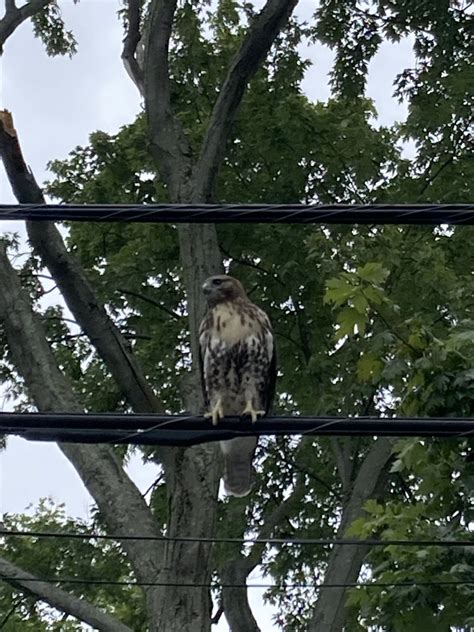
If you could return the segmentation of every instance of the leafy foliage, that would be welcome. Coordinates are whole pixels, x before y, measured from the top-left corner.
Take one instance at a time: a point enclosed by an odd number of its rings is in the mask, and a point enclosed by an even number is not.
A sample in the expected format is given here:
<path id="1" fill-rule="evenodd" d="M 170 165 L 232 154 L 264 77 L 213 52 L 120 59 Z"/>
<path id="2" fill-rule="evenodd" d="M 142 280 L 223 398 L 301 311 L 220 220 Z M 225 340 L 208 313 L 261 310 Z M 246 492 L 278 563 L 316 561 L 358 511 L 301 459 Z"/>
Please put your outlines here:
<path id="1" fill-rule="evenodd" d="M 61 587 L 76 596 L 106 607 L 109 612 L 131 626 L 144 625 L 144 611 L 143 596 L 137 588 L 129 586 L 89 585 L 87 581 L 107 577 L 126 581 L 132 577 L 125 557 L 117 543 L 105 540 L 58 539 L 33 537 L 21 538 L 12 536 L 1 538 L 2 556 L 26 571 L 45 578 L 61 577 L 79 577 L 84 579 L 84 584 L 64 583 Z M 48 608 L 32 596 L 26 595 L 3 582 L 0 586 L 0 611 L 5 614 L 11 612 L 3 627 L 6 632 L 14 632 L 19 629 L 49 632 L 81 631 L 84 627 L 71 617 L 56 618 L 54 609 Z M 41 499 L 38 506 L 30 513 L 15 515 L 3 515 L 3 527 L 8 530 L 20 530 L 58 532 L 73 532 L 84 535 L 100 532 L 99 526 L 82 520 L 67 518 L 64 505 L 56 506 L 50 499 Z"/>
<path id="2" fill-rule="evenodd" d="M 77 43 L 72 32 L 66 29 L 62 17 L 60 8 L 56 0 L 53 0 L 42 9 L 34 14 L 31 19 L 35 36 L 39 37 L 45 46 L 46 51 L 49 56 L 66 55 L 72 56 L 77 51 Z M 80 0 L 72 0 L 76 3 Z"/>

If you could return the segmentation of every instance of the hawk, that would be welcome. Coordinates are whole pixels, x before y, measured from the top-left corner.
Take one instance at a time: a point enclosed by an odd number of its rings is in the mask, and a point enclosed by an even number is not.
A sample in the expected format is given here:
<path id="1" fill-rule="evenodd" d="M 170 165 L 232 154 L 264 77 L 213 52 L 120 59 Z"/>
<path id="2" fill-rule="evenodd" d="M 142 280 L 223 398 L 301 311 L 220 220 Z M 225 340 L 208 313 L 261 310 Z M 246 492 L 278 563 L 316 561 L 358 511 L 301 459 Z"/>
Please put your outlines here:
<path id="1" fill-rule="evenodd" d="M 253 422 L 269 412 L 274 394 L 276 374 L 276 359 L 271 325 L 267 314 L 249 300 L 240 281 L 228 275 L 216 275 L 207 279 L 203 285 L 203 291 L 207 301 L 208 310 L 201 324 L 199 332 L 201 375 L 205 403 L 209 410 L 204 416 L 211 418 L 214 425 L 226 416 L 248 416 Z M 236 496 L 246 496 L 252 487 L 252 461 L 257 443 L 257 437 L 243 437 L 219 443 L 224 456 L 224 485 L 227 493 Z"/>

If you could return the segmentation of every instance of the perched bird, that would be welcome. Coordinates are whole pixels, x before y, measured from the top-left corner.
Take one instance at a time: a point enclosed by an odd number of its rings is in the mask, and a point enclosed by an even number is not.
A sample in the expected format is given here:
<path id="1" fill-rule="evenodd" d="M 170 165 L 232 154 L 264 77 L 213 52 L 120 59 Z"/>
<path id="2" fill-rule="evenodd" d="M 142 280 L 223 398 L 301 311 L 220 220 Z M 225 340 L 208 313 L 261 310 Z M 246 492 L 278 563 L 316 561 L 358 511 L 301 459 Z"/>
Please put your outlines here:
<path id="1" fill-rule="evenodd" d="M 202 383 L 205 402 L 209 409 L 205 416 L 210 418 L 215 426 L 224 416 L 248 416 L 253 422 L 269 412 L 274 394 L 276 374 L 276 360 L 272 330 L 268 315 L 249 300 L 240 281 L 228 275 L 217 275 L 207 279 L 203 285 L 203 291 L 207 300 L 208 310 L 200 326 L 199 335 Z M 245 496 L 251 490 L 253 470 L 252 462 L 257 442 L 257 437 L 243 437 L 219 443 L 224 456 L 224 485 L 227 493 L 236 496 Z"/>

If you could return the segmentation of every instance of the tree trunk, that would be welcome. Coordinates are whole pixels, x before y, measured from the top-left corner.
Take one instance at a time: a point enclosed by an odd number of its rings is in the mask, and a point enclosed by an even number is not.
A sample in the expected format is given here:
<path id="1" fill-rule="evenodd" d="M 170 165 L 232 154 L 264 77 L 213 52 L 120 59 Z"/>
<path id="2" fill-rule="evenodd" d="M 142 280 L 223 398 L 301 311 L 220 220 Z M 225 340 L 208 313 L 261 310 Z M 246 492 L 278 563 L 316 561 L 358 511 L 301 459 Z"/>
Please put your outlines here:
<path id="1" fill-rule="evenodd" d="M 351 524 L 364 513 L 363 506 L 368 499 L 376 497 L 382 493 L 388 480 L 388 466 L 392 452 L 393 442 L 387 439 L 378 439 L 368 453 L 361 466 L 354 482 L 350 496 L 344 508 L 341 523 L 336 537 L 343 538 Z M 347 589 L 341 588 L 321 589 L 313 615 L 308 628 L 308 632 L 342 632 L 347 614 L 345 604 L 347 597 Z M 330 555 L 324 581 L 325 584 L 342 584 L 356 582 L 358 578 L 363 561 L 369 550 L 367 546 L 341 546 L 335 545 Z"/>

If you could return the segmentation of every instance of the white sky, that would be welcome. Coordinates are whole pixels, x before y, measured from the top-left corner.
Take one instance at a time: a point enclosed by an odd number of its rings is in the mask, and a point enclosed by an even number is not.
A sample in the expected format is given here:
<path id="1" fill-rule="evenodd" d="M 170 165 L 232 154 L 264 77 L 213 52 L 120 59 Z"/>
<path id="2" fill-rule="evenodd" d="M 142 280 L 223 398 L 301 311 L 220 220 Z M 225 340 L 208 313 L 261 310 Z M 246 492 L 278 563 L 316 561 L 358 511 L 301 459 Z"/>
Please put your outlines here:
<path id="1" fill-rule="evenodd" d="M 80 4 L 59 1 L 67 28 L 72 29 L 78 42 L 78 53 L 72 58 L 48 58 L 41 43 L 33 37 L 30 24 L 23 24 L 7 42 L 1 63 L 0 106 L 12 111 L 25 157 L 40 185 L 48 176 L 46 165 L 49 160 L 64 157 L 77 145 L 86 144 L 90 133 L 97 130 L 116 133 L 120 126 L 132 122 L 140 108 L 138 93 L 123 69 L 120 58 L 123 34 L 116 13 L 120 5 L 119 0 L 81 0 Z M 7 449 L 0 453 L 0 514 L 22 512 L 30 505 L 36 505 L 40 497 L 51 497 L 56 503 L 65 503 L 69 516 L 88 517 L 91 500 L 75 471 L 55 445 L 9 438 Z M 390 124 L 405 117 L 407 111 L 392 97 L 393 89 L 392 83 L 396 74 L 413 63 L 410 43 L 406 41 L 398 45 L 385 43 L 370 65 L 367 95 L 375 100 L 380 124 Z M 326 100 L 329 95 L 327 76 L 332 64 L 332 52 L 319 45 L 303 49 L 303 53 L 314 62 L 304 81 L 304 90 L 312 100 Z M 270 607 L 262 607 L 261 591 L 254 590 L 249 592 L 255 615 L 263 632 L 273 631 Z M 145 490 L 154 479 L 154 466 L 144 466 L 138 457 L 130 463 L 129 472 L 141 489 Z M 0 203 L 16 203 L 2 169 L 0 175 Z M 296 14 L 308 20 L 316 4 L 310 0 L 302 0 Z M 0 222 L 0 231 L 25 233 L 19 222 Z M 213 628 L 218 632 L 227 632 L 228 627 L 222 617 L 221 623 Z M 0 400 L 0 410 L 7 410 L 9 406 Z M 3 16 L 3 1 L 0 0 L 0 9 Z"/>

